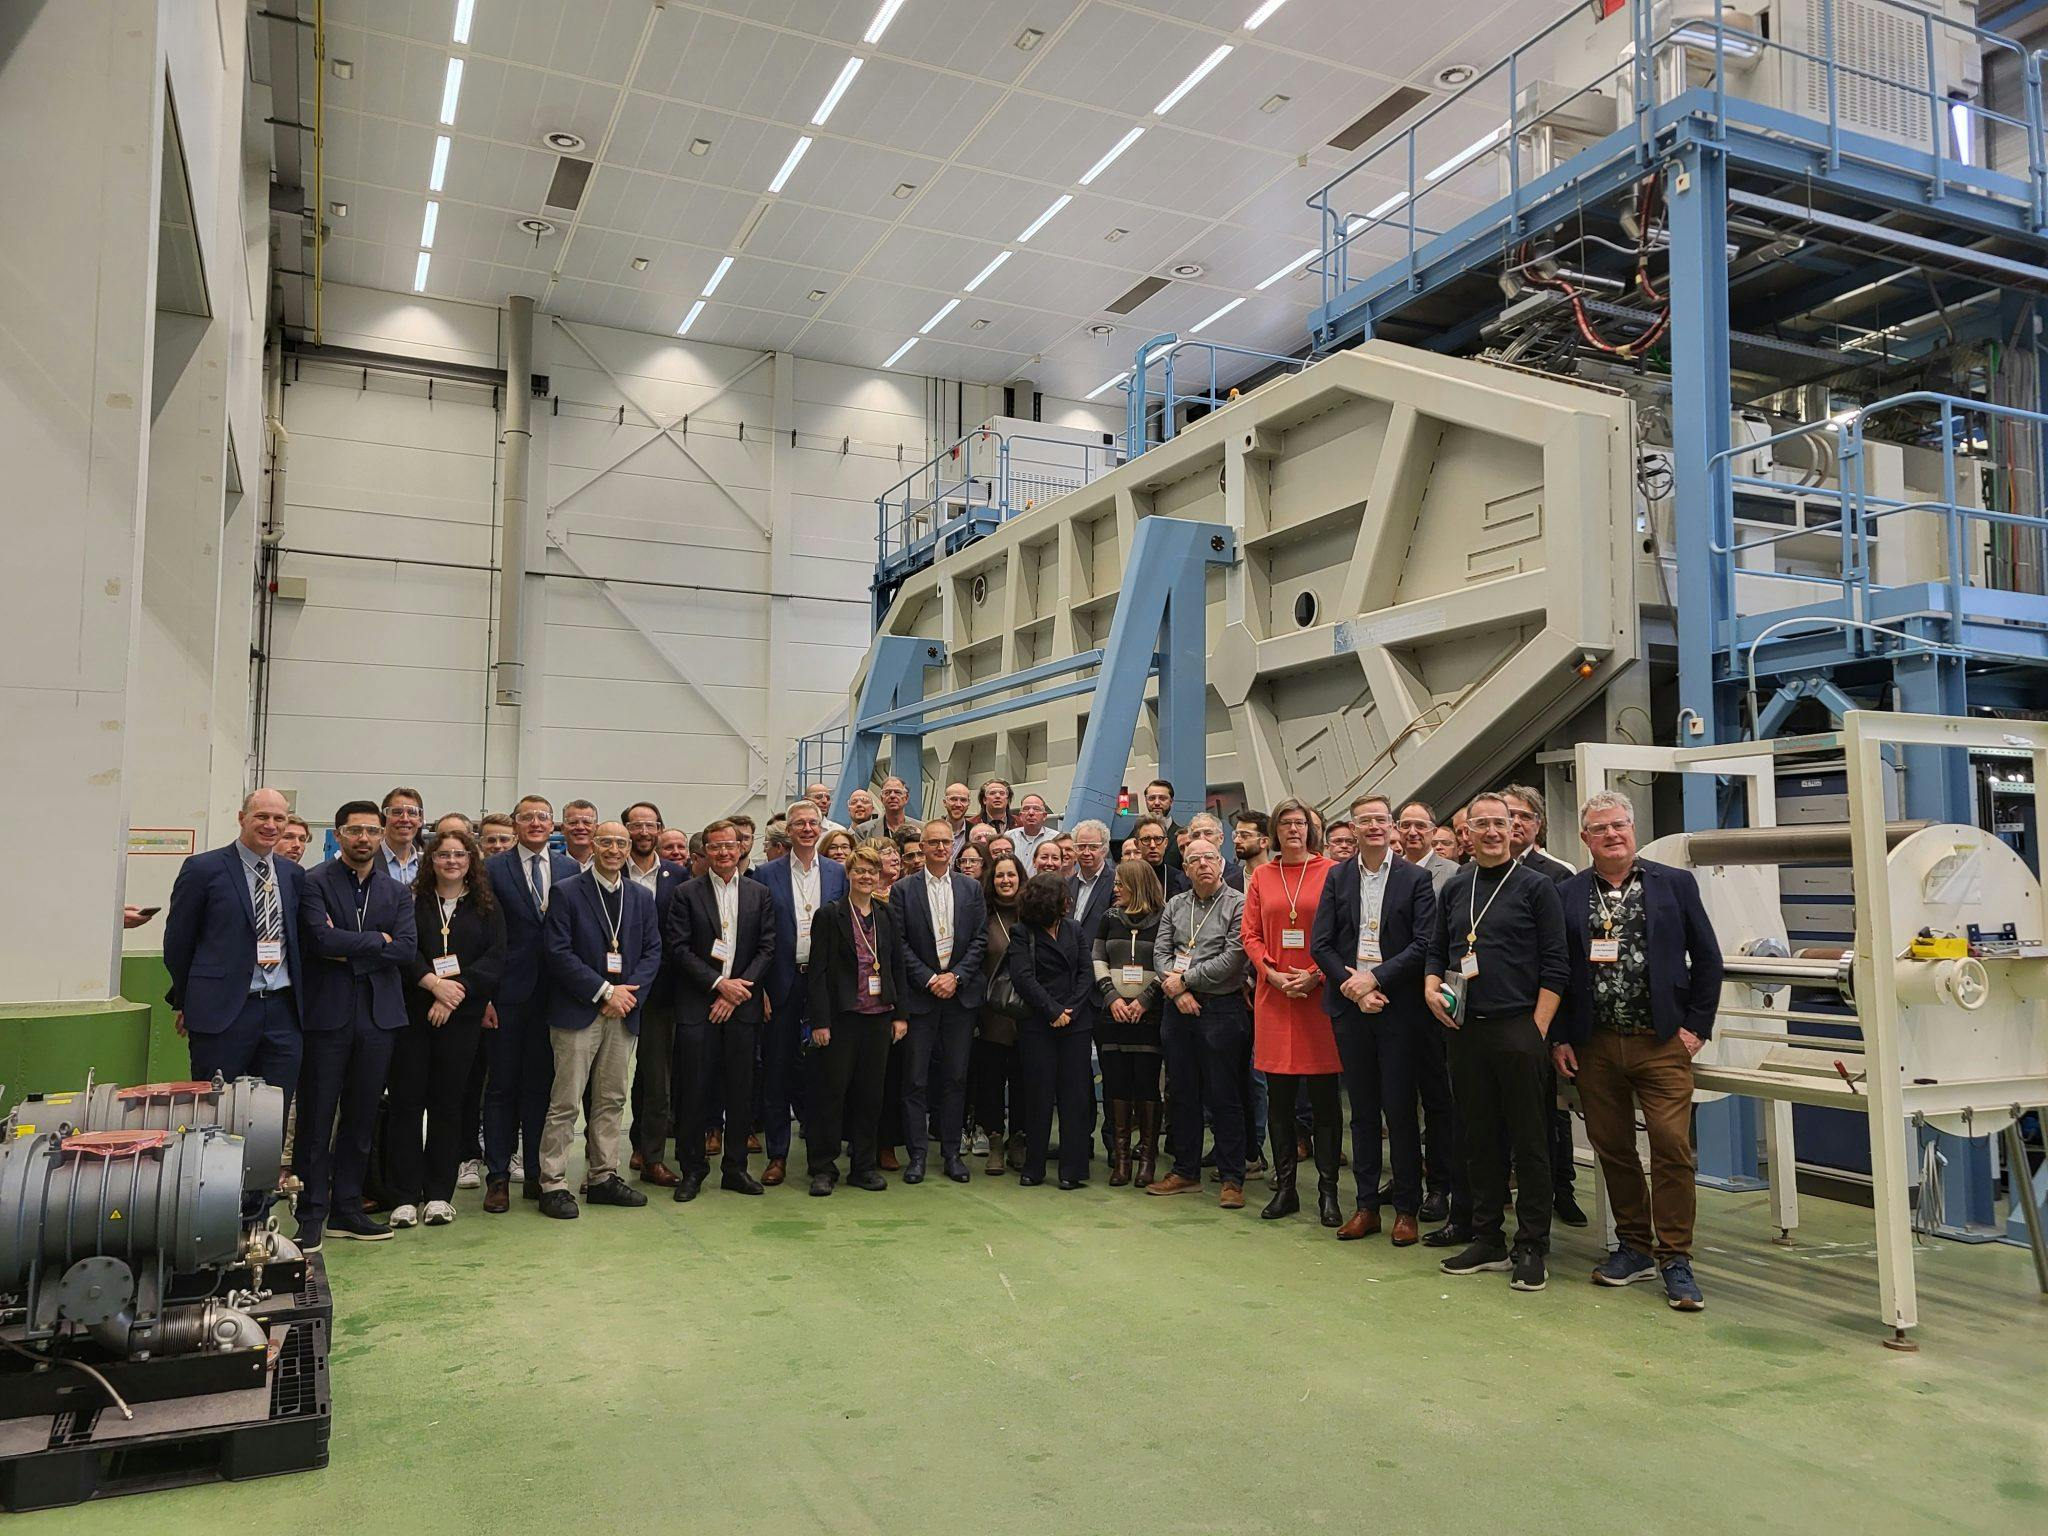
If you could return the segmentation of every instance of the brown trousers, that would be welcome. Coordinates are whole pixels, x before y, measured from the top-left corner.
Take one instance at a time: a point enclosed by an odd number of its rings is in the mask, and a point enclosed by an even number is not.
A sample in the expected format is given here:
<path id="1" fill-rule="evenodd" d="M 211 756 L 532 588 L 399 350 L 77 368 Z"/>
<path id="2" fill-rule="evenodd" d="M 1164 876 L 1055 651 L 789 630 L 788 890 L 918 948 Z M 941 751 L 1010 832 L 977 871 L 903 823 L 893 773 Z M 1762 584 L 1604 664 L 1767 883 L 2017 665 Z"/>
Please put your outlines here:
<path id="1" fill-rule="evenodd" d="M 1577 1085 L 1589 1139 L 1603 1173 L 1620 1242 L 1660 1261 L 1690 1256 L 1696 1208 L 1696 1157 L 1691 1134 L 1692 1060 L 1678 1036 L 1660 1043 L 1654 1035 L 1623 1035 L 1597 1028 L 1577 1049 Z M 1646 1187 L 1636 1145 L 1636 1105 L 1640 1103 L 1651 1152 L 1650 1178 Z"/>

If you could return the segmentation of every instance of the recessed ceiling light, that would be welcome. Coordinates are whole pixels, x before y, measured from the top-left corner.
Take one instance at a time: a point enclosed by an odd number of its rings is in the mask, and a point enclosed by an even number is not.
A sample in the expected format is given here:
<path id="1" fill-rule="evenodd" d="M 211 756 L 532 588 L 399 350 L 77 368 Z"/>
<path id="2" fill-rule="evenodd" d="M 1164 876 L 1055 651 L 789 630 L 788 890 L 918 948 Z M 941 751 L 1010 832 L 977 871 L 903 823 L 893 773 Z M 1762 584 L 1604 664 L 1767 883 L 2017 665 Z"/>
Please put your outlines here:
<path id="1" fill-rule="evenodd" d="M 1109 243 L 1117 243 L 1129 233 L 1127 229 L 1119 227 L 1112 227 L 1103 238 Z"/>
<path id="2" fill-rule="evenodd" d="M 908 199 L 916 190 L 916 185 L 908 182 L 898 183 L 891 196 L 899 200 Z"/>
<path id="3" fill-rule="evenodd" d="M 713 273 L 702 290 L 702 296 L 707 298 L 713 295 L 733 264 L 735 258 L 731 255 L 725 255 L 718 263 Z"/>
<path id="4" fill-rule="evenodd" d="M 434 244 L 440 204 L 435 200 L 428 200 L 424 208 L 422 230 L 418 245 L 423 249 L 431 249 Z"/>
<path id="5" fill-rule="evenodd" d="M 1198 278 L 1204 274 L 1204 269 L 1200 264 L 1189 262 L 1176 264 L 1169 268 L 1170 275 L 1175 278 L 1184 280 Z"/>
<path id="6" fill-rule="evenodd" d="M 417 258 L 414 283 L 413 287 L 415 292 L 424 292 L 428 279 L 431 257 L 428 252 L 420 251 Z"/>
<path id="7" fill-rule="evenodd" d="M 700 298 L 693 305 L 677 329 L 676 334 L 679 336 L 686 335 L 706 306 L 706 301 Z"/>
<path id="8" fill-rule="evenodd" d="M 903 4 L 905 0 L 883 0 L 863 37 L 863 41 L 870 45 L 877 44 Z"/>
<path id="9" fill-rule="evenodd" d="M 959 304 L 960 300 L 956 297 L 947 301 L 920 329 L 920 335 L 927 334 L 939 325 Z"/>
<path id="10" fill-rule="evenodd" d="M 469 44 L 476 0 L 457 0 L 452 32 L 453 43 L 464 45 Z"/>
<path id="11" fill-rule="evenodd" d="M 977 331 L 986 329 L 991 323 L 989 317 L 984 317 L 974 320 L 971 324 L 969 329 Z"/>
<path id="12" fill-rule="evenodd" d="M 822 289 L 814 289 L 809 291 L 807 298 L 810 303 L 817 303 L 823 301 L 827 295 L 826 290 Z"/>
<path id="13" fill-rule="evenodd" d="M 858 56 L 848 59 L 811 120 L 813 126 L 823 126 L 859 72 L 865 61 Z"/>
<path id="14" fill-rule="evenodd" d="M 345 80 L 353 78 L 354 66 L 352 61 L 345 59 L 337 58 L 331 61 L 331 69 L 336 78 Z"/>
<path id="15" fill-rule="evenodd" d="M 800 136 L 768 187 L 768 193 L 779 194 L 812 143 L 812 139 L 807 136 Z"/>
<path id="16" fill-rule="evenodd" d="M 1111 388 L 1123 382 L 1131 376 L 1127 370 L 1106 381 L 1084 396 L 1085 400 L 1093 400 Z"/>
<path id="17" fill-rule="evenodd" d="M 1453 63 L 1444 67 L 1436 72 L 1435 83 L 1441 87 L 1451 89 L 1462 87 L 1472 81 L 1478 72 L 1475 66 L 1463 63 Z"/>
<path id="18" fill-rule="evenodd" d="M 1291 97 L 1286 94 L 1276 93 L 1267 99 L 1259 108 L 1262 113 L 1270 115 L 1276 113 L 1291 101 Z"/>
<path id="19" fill-rule="evenodd" d="M 1254 286 L 1257 291 L 1263 291 L 1286 277 L 1303 269 L 1320 254 L 1320 250 L 1312 249 L 1305 252 Z"/>
<path id="20" fill-rule="evenodd" d="M 1040 29 L 1026 27 L 1015 39 L 1013 45 L 1022 51 L 1028 52 L 1033 50 L 1043 41 L 1045 33 Z"/>
<path id="21" fill-rule="evenodd" d="M 1004 250 L 988 263 L 986 267 L 964 286 L 966 291 L 973 292 L 989 277 L 1007 261 L 1013 253 L 1008 250 Z"/>
<path id="22" fill-rule="evenodd" d="M 1155 106 L 1152 113 L 1157 116 L 1164 116 L 1227 57 L 1234 51 L 1232 45 L 1218 45 L 1189 75 Z"/>
<path id="23" fill-rule="evenodd" d="M 340 201 L 331 201 L 329 206 L 330 214 L 334 217 L 340 218 L 348 216 L 348 203 Z"/>
<path id="24" fill-rule="evenodd" d="M 448 60 L 439 120 L 443 125 L 452 125 L 456 117 L 465 61 L 459 57 L 452 57 Z"/>
<path id="25" fill-rule="evenodd" d="M 913 336 L 907 340 L 892 353 L 883 363 L 883 368 L 891 368 L 918 343 L 920 338 Z"/>
<path id="26" fill-rule="evenodd" d="M 1100 175 L 1144 133 L 1144 128 L 1140 126 L 1131 129 L 1080 178 L 1080 185 L 1089 185 Z"/>
<path id="27" fill-rule="evenodd" d="M 1285 0 L 1264 0 L 1248 18 L 1244 25 L 1246 30 L 1255 31 L 1287 2 Z"/>
<path id="28" fill-rule="evenodd" d="M 538 238 L 556 233 L 556 226 L 545 219 L 529 216 L 518 221 L 518 228 Z"/>
<path id="29" fill-rule="evenodd" d="M 1089 334 L 1099 337 L 1105 337 L 1114 334 L 1115 329 L 1113 325 L 1105 323 L 1098 323 L 1088 326 Z"/>
<path id="30" fill-rule="evenodd" d="M 1230 313 L 1246 301 L 1242 296 L 1230 301 L 1190 328 L 1190 334 L 1198 333 Z"/>
<path id="31" fill-rule="evenodd" d="M 1072 194 L 1062 194 L 1019 234 L 1017 240 L 1019 244 L 1026 243 L 1072 201 Z"/>
<path id="32" fill-rule="evenodd" d="M 649 269 L 650 262 L 648 257 L 633 257 L 630 263 L 631 269 L 636 272 L 643 272 Z"/>
<path id="33" fill-rule="evenodd" d="M 451 147 L 451 139 L 445 135 L 437 136 L 429 181 L 429 189 L 437 192 L 442 191 Z"/>
<path id="34" fill-rule="evenodd" d="M 580 152 L 586 148 L 586 141 L 580 135 L 564 130 L 548 131 L 543 137 L 543 142 L 551 149 L 564 154 L 572 154 Z"/>

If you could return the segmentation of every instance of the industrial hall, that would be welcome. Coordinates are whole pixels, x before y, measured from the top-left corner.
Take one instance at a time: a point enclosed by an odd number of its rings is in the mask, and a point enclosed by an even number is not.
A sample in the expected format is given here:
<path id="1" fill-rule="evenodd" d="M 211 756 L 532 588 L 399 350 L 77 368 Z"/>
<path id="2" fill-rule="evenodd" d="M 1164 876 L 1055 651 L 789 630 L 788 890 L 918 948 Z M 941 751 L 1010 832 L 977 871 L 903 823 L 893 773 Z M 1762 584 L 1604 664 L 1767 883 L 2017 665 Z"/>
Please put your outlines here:
<path id="1" fill-rule="evenodd" d="M 2048 88 L 2043 0 L 413 0 L 0 0 L 0 790 L 45 846 L 0 891 L 0 1507 L 31 1533 L 188 1535 L 281 1520 L 301 1536 L 626 1531 L 655 1514 L 704 1530 L 1065 1536 L 1437 1536 L 1448 1526 L 2010 1536 L 2048 1512 Z"/>

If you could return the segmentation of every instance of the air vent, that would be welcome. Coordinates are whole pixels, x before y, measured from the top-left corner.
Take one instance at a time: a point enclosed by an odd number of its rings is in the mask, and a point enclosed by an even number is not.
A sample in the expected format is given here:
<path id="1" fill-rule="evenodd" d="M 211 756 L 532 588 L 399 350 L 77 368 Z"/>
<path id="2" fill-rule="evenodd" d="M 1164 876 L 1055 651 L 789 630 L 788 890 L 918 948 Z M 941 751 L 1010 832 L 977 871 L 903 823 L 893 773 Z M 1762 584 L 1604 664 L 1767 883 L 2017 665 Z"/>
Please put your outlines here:
<path id="1" fill-rule="evenodd" d="M 1144 279 L 1119 298 L 1106 306 L 1106 312 L 1121 315 L 1127 315 L 1170 284 L 1170 279 L 1156 275 Z"/>
<path id="2" fill-rule="evenodd" d="M 1347 152 L 1357 150 L 1419 104 L 1428 99 L 1427 92 L 1403 85 L 1391 92 L 1376 105 L 1329 141 L 1330 146 Z"/>
<path id="3" fill-rule="evenodd" d="M 578 209 L 585 194 L 590 176 L 594 168 L 594 161 L 564 157 L 559 158 L 544 201 L 547 206 L 572 211 Z"/>

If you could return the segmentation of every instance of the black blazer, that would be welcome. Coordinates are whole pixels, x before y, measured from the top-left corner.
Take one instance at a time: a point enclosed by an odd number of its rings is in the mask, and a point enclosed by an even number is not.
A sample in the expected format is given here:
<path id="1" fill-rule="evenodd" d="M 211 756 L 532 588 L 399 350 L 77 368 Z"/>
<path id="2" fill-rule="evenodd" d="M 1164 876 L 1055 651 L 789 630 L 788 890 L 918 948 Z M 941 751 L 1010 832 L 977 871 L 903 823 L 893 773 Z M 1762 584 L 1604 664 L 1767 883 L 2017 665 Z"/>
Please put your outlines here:
<path id="1" fill-rule="evenodd" d="M 678 1021 L 684 1024 L 707 1024 L 722 966 L 712 953 L 721 931 L 711 873 L 690 879 L 671 900 L 663 929 L 663 949 L 673 967 Z M 764 885 L 741 874 L 737 878 L 738 900 L 731 976 L 755 984 L 749 1001 L 737 1008 L 728 1022 L 758 1024 L 764 1018 L 765 980 L 774 962 L 775 928 L 769 893 Z"/>
<path id="2" fill-rule="evenodd" d="M 1429 871 L 1390 852 L 1380 922 L 1381 962 L 1369 966 L 1389 1004 L 1379 1015 L 1366 1015 L 1338 990 L 1356 963 L 1359 942 L 1361 871 L 1356 858 L 1344 861 L 1329 873 L 1311 927 L 1310 953 L 1328 981 L 1323 997 L 1324 1011 L 1335 1021 L 1363 1022 L 1372 1018 L 1418 1019 L 1428 1015 L 1421 986 L 1436 919 L 1436 898 Z"/>
<path id="3" fill-rule="evenodd" d="M 1711 1037 L 1724 971 L 1720 949 L 1692 872 L 1640 859 L 1652 1020 L 1659 1041 L 1669 1041 L 1682 1026 L 1703 1039 Z M 1551 1034 L 1553 1043 L 1582 1043 L 1593 1031 L 1593 967 L 1589 952 L 1593 871 L 1590 867 L 1560 885 L 1571 979 Z"/>
<path id="4" fill-rule="evenodd" d="M 841 897 L 825 904 L 813 917 L 811 956 L 805 978 L 808 989 L 808 1028 L 833 1027 L 841 1016 L 853 1016 L 856 1003 L 863 1000 L 860 993 L 852 910 L 849 898 Z M 901 943 L 894 913 L 886 902 L 871 902 L 877 962 L 882 980 L 881 1000 L 891 1006 L 888 1013 L 858 1017 L 901 1018 L 907 990 Z"/>
<path id="5" fill-rule="evenodd" d="M 305 1034 L 348 1029 L 354 1019 L 358 998 L 357 979 L 365 981 L 371 1024 L 382 1030 L 398 1030 L 408 1023 L 402 968 L 416 956 L 416 934 L 412 894 L 374 865 L 359 908 L 353 874 L 340 858 L 318 865 L 304 880 L 300 907 L 301 939 L 306 959 L 299 1020 Z"/>
<path id="6" fill-rule="evenodd" d="M 1062 918 L 1056 938 L 1021 923 L 1012 928 L 1008 953 L 1011 981 L 1019 997 L 1031 1010 L 1030 1016 L 1019 1022 L 1020 1033 L 1050 1033 L 1050 1021 L 1064 1011 L 1073 1015 L 1065 1033 L 1089 1031 L 1094 1015 L 1089 1005 L 1096 997 L 1092 947 L 1083 947 L 1080 927 L 1070 918 Z"/>
<path id="7" fill-rule="evenodd" d="M 938 971 L 938 953 L 923 869 L 906 872 L 892 887 L 889 903 L 898 920 L 905 971 L 908 980 L 906 1014 L 915 1016 L 938 1011 L 941 1002 L 927 990 L 927 983 Z M 978 1011 L 984 1002 L 986 987 L 982 964 L 986 946 L 986 909 L 981 885 L 962 874 L 949 874 L 953 901 L 953 951 L 947 968 L 959 980 L 953 1003 L 970 1011 Z"/>
<path id="8" fill-rule="evenodd" d="M 464 1000 L 447 1022 L 454 1024 L 480 1019 L 486 1006 L 493 1000 L 503 974 L 506 956 L 505 920 L 494 903 L 488 915 L 479 911 L 474 900 L 465 893 L 450 919 L 447 951 L 457 957 L 461 972 L 456 978 L 466 990 Z M 419 985 L 423 977 L 433 974 L 433 961 L 443 953 L 439 899 L 432 891 L 413 894 L 417 943 L 416 956 L 404 964 L 407 1013 L 412 1024 L 425 1024 L 434 996 Z"/>

